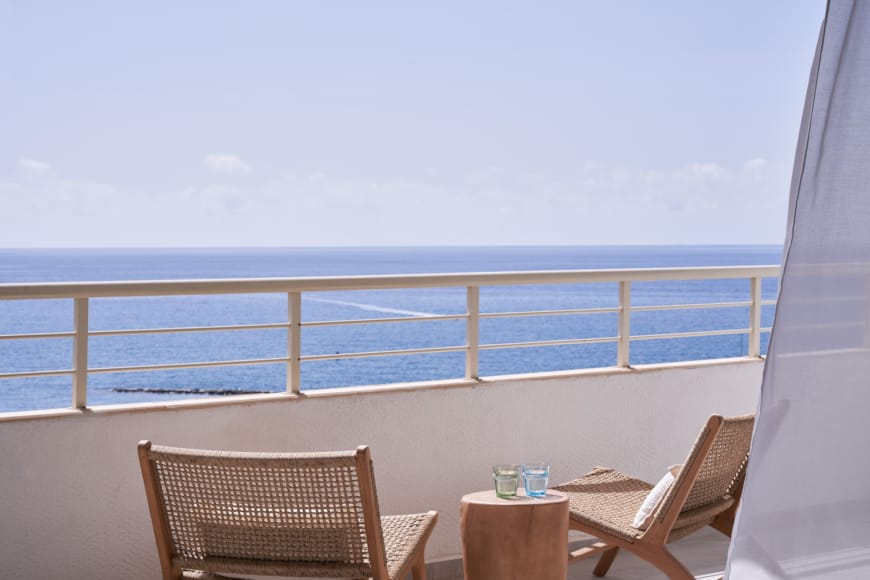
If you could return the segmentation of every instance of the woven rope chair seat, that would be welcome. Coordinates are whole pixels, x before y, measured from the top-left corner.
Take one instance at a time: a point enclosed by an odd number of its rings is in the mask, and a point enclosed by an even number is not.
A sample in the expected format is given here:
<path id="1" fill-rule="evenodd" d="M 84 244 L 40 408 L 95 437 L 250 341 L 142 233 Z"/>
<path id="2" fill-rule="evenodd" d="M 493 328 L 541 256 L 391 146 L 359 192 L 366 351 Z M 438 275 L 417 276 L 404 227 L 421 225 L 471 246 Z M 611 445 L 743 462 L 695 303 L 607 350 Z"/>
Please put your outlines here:
<path id="1" fill-rule="evenodd" d="M 610 468 L 596 467 L 588 474 L 580 478 L 552 488 L 569 494 L 569 517 L 604 530 L 632 543 L 643 531 L 631 526 L 635 515 L 653 486 L 647 482 L 632 477 Z M 707 525 L 720 513 L 724 512 L 734 504 L 735 499 L 728 497 L 720 501 L 692 510 L 683 511 L 678 517 L 668 540 L 670 542 L 678 540 Z"/>
<path id="2" fill-rule="evenodd" d="M 411 553 L 434 524 L 435 517 L 429 513 L 413 514 L 381 517 L 387 561 L 388 574 L 391 580 L 398 580 L 398 574 L 402 565 L 408 558 Z"/>
<path id="3" fill-rule="evenodd" d="M 435 517 L 430 513 L 387 516 L 381 517 L 387 561 L 388 574 L 391 580 L 399 580 L 398 575 L 403 565 L 425 535 L 434 524 Z M 185 570 L 184 575 L 185 580 L 221 580 L 229 577 L 211 573 L 191 570 Z M 297 569 L 301 572 L 310 572 L 315 568 L 301 563 Z M 317 574 L 325 574 L 327 570 L 320 564 L 316 568 Z M 252 567 L 264 566 L 264 562 L 251 562 Z M 347 571 L 336 568 L 332 572 L 341 573 Z M 282 563 L 281 569 L 286 570 L 286 563 Z"/>
<path id="4" fill-rule="evenodd" d="M 642 532 L 631 526 L 634 517 L 653 485 L 609 468 L 595 467 L 591 472 L 580 478 L 552 488 L 567 494 L 569 498 L 569 518 L 576 520 L 606 531 L 631 543 Z"/>

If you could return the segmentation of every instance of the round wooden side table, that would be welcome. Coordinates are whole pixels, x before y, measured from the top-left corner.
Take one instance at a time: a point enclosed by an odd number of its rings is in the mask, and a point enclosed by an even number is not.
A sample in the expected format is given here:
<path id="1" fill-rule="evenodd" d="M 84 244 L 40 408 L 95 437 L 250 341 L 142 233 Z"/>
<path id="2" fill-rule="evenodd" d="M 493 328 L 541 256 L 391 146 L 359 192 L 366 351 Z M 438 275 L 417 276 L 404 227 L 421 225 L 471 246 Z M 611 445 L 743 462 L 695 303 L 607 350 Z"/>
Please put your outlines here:
<path id="1" fill-rule="evenodd" d="M 521 488 L 515 498 L 507 499 L 498 498 L 493 490 L 472 493 L 462 497 L 460 514 L 463 551 L 463 569 L 466 580 L 565 580 L 567 576 L 568 548 L 568 497 L 561 492 L 549 490 L 544 498 L 529 498 Z"/>

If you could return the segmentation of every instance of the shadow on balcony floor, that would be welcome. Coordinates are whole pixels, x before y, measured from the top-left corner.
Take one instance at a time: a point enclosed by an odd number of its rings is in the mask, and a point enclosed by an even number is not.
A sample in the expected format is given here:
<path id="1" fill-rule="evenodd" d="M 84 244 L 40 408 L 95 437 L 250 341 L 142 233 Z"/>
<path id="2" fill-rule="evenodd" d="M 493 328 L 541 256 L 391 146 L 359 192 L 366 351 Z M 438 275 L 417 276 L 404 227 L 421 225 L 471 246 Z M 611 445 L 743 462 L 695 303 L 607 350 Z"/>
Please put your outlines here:
<path id="1" fill-rule="evenodd" d="M 697 579 L 712 580 L 720 577 L 725 566 L 729 542 L 729 538 L 712 529 L 706 529 L 672 545 L 671 548 L 677 557 L 691 570 L 695 573 Z M 666 576 L 649 564 L 626 551 L 621 551 L 605 578 L 611 580 L 667 580 Z M 593 558 L 578 562 L 569 566 L 568 580 L 591 580 L 596 578 L 592 573 L 596 560 Z M 455 560 L 450 567 L 444 566 L 430 571 L 429 580 L 462 580 L 461 562 Z"/>
<path id="2" fill-rule="evenodd" d="M 708 528 L 673 544 L 671 548 L 675 555 L 699 578 L 709 579 L 718 578 L 725 567 L 729 542 L 729 538 L 712 529 Z M 611 580 L 666 580 L 666 576 L 651 565 L 624 550 L 618 556 L 605 578 Z M 592 572 L 597 559 L 592 558 L 569 565 L 568 580 L 587 580 L 595 578 Z"/>

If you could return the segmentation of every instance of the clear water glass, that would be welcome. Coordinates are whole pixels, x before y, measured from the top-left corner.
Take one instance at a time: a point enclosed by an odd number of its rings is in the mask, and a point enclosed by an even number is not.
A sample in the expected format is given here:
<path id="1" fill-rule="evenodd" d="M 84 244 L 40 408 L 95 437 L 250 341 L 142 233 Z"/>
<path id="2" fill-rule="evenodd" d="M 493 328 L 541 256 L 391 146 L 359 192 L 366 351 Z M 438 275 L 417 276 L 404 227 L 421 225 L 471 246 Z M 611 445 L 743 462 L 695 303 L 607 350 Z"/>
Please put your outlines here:
<path id="1" fill-rule="evenodd" d="M 518 487 L 520 474 L 522 470 L 521 466 L 517 464 L 499 464 L 493 466 L 493 473 L 496 495 L 502 498 L 511 498 L 516 496 Z"/>
<path id="2" fill-rule="evenodd" d="M 522 471 L 526 495 L 530 497 L 542 497 L 546 495 L 549 479 L 550 465 L 543 463 L 530 463 L 523 465 Z"/>

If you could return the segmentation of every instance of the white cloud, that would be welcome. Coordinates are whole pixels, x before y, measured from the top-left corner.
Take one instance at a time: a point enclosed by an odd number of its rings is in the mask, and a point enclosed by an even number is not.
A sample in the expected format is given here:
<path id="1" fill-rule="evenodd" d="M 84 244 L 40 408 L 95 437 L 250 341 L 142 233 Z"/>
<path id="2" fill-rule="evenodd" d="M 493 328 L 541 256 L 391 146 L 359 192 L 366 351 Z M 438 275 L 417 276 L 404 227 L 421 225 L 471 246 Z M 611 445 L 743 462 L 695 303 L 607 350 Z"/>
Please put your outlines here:
<path id="1" fill-rule="evenodd" d="M 744 170 L 752 171 L 755 170 L 760 170 L 766 167 L 768 164 L 767 160 L 763 158 L 755 158 L 745 162 L 743 166 Z"/>
<path id="2" fill-rule="evenodd" d="M 50 172 L 51 168 L 48 163 L 31 159 L 19 159 L 18 164 L 19 168 L 24 172 L 29 175 L 38 177 L 47 175 Z"/>
<path id="3" fill-rule="evenodd" d="M 240 174 L 251 173 L 252 167 L 237 156 L 230 154 L 210 154 L 205 156 L 204 161 L 205 165 L 210 169 L 219 173 L 234 174 Z"/>
<path id="4" fill-rule="evenodd" d="M 717 164 L 711 163 L 702 164 L 696 163 L 677 170 L 674 174 L 693 181 L 710 182 L 719 180 L 728 175 L 728 171 Z"/>
<path id="5" fill-rule="evenodd" d="M 0 197 L 7 212 L 18 217 L 0 230 L 0 245 L 70 245 L 119 246 L 250 245 L 285 246 L 303 245 L 548 244 L 743 243 L 781 243 L 787 202 L 788 168 L 771 163 L 739 164 L 733 167 L 711 163 L 694 163 L 670 168 L 643 168 L 629 165 L 581 164 L 560 174 L 498 170 L 478 171 L 451 183 L 439 183 L 415 175 L 404 178 L 347 177 L 320 173 L 288 175 L 273 179 L 253 179 L 243 186 L 214 183 L 143 190 L 132 190 L 94 181 L 73 181 L 48 177 L 0 183 Z"/>

